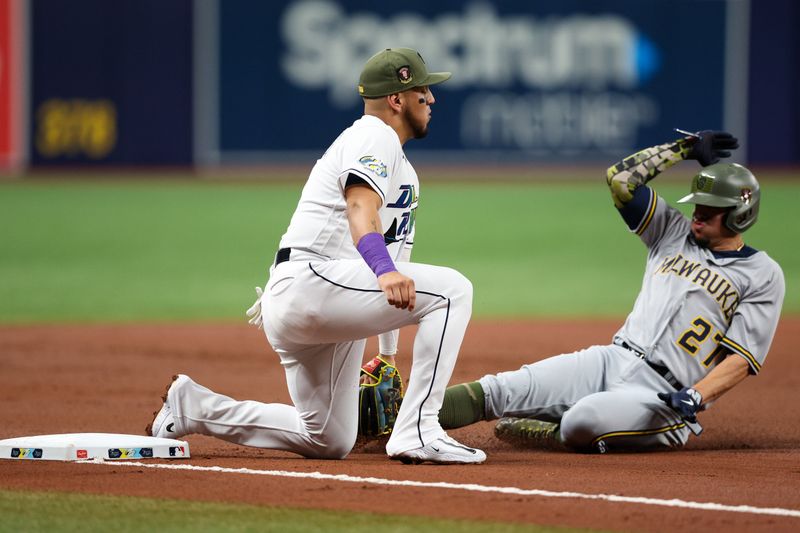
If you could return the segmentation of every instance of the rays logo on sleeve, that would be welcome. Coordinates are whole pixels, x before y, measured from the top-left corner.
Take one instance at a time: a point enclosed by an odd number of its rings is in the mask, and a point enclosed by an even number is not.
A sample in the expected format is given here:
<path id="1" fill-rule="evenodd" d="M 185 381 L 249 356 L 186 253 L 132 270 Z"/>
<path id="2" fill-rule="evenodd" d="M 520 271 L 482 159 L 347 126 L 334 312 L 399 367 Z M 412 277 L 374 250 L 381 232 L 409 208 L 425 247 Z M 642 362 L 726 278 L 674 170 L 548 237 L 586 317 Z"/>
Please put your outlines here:
<path id="1" fill-rule="evenodd" d="M 388 174 L 386 164 L 381 161 L 373 156 L 369 155 L 365 155 L 358 160 L 362 165 L 373 173 L 381 177 L 386 178 Z"/>

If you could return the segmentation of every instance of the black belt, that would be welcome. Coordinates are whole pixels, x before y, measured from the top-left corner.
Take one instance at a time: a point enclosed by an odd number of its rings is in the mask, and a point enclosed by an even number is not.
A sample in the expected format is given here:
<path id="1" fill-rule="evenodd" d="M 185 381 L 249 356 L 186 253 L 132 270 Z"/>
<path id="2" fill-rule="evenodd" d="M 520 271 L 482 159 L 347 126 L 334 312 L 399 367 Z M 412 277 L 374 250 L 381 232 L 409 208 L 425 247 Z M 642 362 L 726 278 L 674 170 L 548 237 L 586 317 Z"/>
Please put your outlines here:
<path id="1" fill-rule="evenodd" d="M 654 363 L 646 359 L 646 357 L 644 353 L 637 350 L 632 347 L 625 341 L 619 341 L 617 344 L 635 354 L 640 358 L 644 360 L 647 365 L 660 375 L 677 390 L 684 388 L 682 383 L 677 379 L 667 367 Z"/>
<path id="2" fill-rule="evenodd" d="M 291 248 L 283 248 L 278 250 L 275 260 L 275 266 L 276 266 L 284 262 L 289 260 L 291 251 Z"/>
<path id="3" fill-rule="evenodd" d="M 683 384 L 677 379 L 667 367 L 651 362 L 645 359 L 645 362 L 655 371 L 660 375 L 677 390 L 680 390 L 684 388 Z"/>

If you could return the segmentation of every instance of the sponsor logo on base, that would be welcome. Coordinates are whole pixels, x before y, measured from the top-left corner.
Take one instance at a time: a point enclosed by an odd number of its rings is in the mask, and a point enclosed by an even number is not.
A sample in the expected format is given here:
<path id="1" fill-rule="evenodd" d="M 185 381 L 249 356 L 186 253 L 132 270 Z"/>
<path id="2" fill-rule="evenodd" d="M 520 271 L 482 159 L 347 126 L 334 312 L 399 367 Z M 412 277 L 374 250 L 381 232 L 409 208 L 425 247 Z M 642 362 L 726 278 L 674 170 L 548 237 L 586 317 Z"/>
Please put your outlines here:
<path id="1" fill-rule="evenodd" d="M 149 458 L 153 458 L 153 452 L 152 448 L 113 448 L 108 450 L 108 459 L 126 459 Z"/>
<path id="2" fill-rule="evenodd" d="M 43 454 L 42 449 L 36 448 L 11 448 L 11 458 L 24 459 L 41 459 Z"/>

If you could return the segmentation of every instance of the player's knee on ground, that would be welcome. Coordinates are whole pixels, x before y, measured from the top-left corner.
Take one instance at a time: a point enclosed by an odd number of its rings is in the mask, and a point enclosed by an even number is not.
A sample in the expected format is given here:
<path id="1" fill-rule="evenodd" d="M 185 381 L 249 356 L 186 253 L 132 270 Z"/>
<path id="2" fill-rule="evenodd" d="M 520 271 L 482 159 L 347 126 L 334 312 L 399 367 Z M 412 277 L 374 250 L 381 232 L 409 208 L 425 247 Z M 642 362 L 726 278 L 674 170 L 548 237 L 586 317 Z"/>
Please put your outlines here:
<path id="1" fill-rule="evenodd" d="M 580 401 L 564 413 L 561 421 L 560 432 L 562 442 L 568 447 L 577 451 L 587 452 L 596 451 L 594 448 L 594 440 L 598 436 L 600 427 L 603 419 L 603 413 L 599 410 L 597 406 L 585 401 Z"/>
<path id="2" fill-rule="evenodd" d="M 309 440 L 309 449 L 303 455 L 309 458 L 324 459 L 343 459 L 349 454 L 355 444 L 356 436 L 355 434 L 351 437 L 345 437 L 334 435 L 313 435 Z"/>

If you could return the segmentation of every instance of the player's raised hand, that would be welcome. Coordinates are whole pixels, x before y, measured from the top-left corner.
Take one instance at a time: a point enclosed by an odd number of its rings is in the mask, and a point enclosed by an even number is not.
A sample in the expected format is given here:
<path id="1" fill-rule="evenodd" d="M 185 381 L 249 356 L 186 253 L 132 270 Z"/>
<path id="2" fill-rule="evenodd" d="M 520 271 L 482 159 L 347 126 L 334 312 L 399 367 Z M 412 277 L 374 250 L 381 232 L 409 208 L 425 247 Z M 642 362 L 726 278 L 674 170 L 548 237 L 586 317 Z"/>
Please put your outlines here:
<path id="1" fill-rule="evenodd" d="M 388 303 L 400 309 L 407 309 L 412 312 L 415 307 L 416 295 L 415 285 L 413 280 L 397 271 L 394 271 L 383 274 L 377 278 L 379 286 L 386 296 Z"/>
<path id="2" fill-rule="evenodd" d="M 696 139 L 687 158 L 696 160 L 703 166 L 707 166 L 716 163 L 722 158 L 726 158 L 731 156 L 731 151 L 739 147 L 738 139 L 731 134 L 723 131 L 704 130 L 692 135 Z"/>

